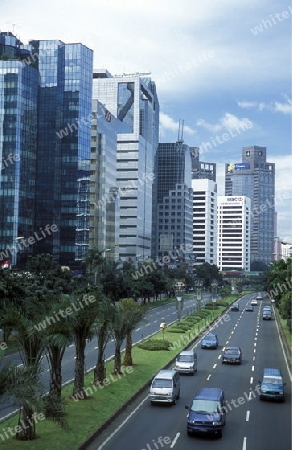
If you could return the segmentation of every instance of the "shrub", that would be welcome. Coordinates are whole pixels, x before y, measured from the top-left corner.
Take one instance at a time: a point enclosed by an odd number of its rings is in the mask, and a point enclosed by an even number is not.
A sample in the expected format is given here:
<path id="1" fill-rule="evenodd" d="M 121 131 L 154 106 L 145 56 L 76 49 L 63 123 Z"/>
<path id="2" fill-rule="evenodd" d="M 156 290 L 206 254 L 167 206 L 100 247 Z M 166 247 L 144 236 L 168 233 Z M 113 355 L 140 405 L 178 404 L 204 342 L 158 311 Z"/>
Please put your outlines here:
<path id="1" fill-rule="evenodd" d="M 139 344 L 138 347 L 142 349 L 151 351 L 168 350 L 171 345 L 171 343 L 170 342 L 166 340 L 156 339 L 147 339 L 147 340 Z"/>

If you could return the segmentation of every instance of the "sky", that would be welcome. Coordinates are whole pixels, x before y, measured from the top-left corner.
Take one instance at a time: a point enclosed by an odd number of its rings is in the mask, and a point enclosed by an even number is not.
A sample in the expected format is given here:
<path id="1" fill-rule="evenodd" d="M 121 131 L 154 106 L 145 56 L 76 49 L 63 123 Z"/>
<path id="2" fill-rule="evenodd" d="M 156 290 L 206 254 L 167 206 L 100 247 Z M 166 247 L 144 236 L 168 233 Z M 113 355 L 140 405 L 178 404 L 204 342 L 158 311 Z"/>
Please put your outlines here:
<path id="1" fill-rule="evenodd" d="M 292 194 L 291 117 L 292 111 L 291 88 L 291 38 L 292 8 L 290 0 L 219 0 L 205 0 L 201 2 L 193 0 L 30 0 L 0 0 L 0 31 L 13 31 L 25 45 L 32 39 L 59 39 L 66 43 L 79 42 L 94 50 L 94 68 L 106 68 L 112 75 L 127 73 L 147 73 L 155 81 L 160 105 L 160 142 L 175 142 L 180 135 L 188 146 L 201 147 L 201 161 L 217 162 L 219 195 L 224 195 L 224 163 L 241 162 L 241 151 L 244 146 L 257 145 L 267 147 L 267 161 L 276 163 L 276 208 L 278 215 L 277 235 L 286 242 L 292 243 Z"/>

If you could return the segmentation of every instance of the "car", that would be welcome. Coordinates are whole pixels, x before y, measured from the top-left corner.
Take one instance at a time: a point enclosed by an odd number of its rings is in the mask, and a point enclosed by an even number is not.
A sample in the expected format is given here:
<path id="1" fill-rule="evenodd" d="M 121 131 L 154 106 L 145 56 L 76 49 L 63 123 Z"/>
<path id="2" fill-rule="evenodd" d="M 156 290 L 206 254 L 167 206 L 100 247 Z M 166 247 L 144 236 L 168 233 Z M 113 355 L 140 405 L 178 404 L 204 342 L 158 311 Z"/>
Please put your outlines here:
<path id="1" fill-rule="evenodd" d="M 257 306 L 258 304 L 258 303 L 257 299 L 252 299 L 250 304 L 253 306 Z"/>
<path id="2" fill-rule="evenodd" d="M 284 401 L 284 388 L 285 384 L 283 380 L 283 376 L 281 370 L 277 368 L 264 368 L 261 380 L 259 380 L 260 387 L 259 400 L 263 400 L 267 399 L 268 400 Z"/>
<path id="3" fill-rule="evenodd" d="M 187 432 L 189 435 L 193 433 L 214 434 L 221 438 L 222 434 L 222 430 L 225 425 L 226 419 L 226 410 L 224 393 L 222 389 L 214 387 L 215 388 L 201 388 L 195 395 L 192 400 L 190 405 L 184 407 L 188 409 L 187 420 Z"/>
<path id="4" fill-rule="evenodd" d="M 245 309 L 245 311 L 252 312 L 253 312 L 254 309 L 252 305 L 247 305 Z"/>
<path id="5" fill-rule="evenodd" d="M 239 311 L 239 304 L 238 302 L 234 302 L 231 306 L 230 310 L 233 311 Z"/>
<path id="6" fill-rule="evenodd" d="M 179 352 L 181 353 L 176 358 L 175 370 L 180 373 L 189 373 L 193 375 L 197 370 L 197 355 L 195 351 L 193 350 L 187 350 Z"/>
<path id="7" fill-rule="evenodd" d="M 165 369 L 158 372 L 158 373 L 152 380 L 149 392 L 148 398 L 152 404 L 160 402 L 165 403 L 170 403 L 175 405 L 177 401 L 180 397 L 180 378 L 179 373 L 174 370 Z"/>
<path id="8" fill-rule="evenodd" d="M 263 307 L 263 312 L 265 310 L 272 311 L 272 310 L 271 306 L 267 305 Z"/>
<path id="9" fill-rule="evenodd" d="M 217 349 L 219 344 L 218 338 L 217 335 L 209 333 L 204 336 L 201 341 L 201 348 L 203 349 L 208 348 L 213 349 Z"/>
<path id="10" fill-rule="evenodd" d="M 222 364 L 230 363 L 231 364 L 241 364 L 242 360 L 242 352 L 240 348 L 241 347 L 233 346 L 227 346 L 229 347 L 225 347 L 223 352 L 222 359 Z"/>

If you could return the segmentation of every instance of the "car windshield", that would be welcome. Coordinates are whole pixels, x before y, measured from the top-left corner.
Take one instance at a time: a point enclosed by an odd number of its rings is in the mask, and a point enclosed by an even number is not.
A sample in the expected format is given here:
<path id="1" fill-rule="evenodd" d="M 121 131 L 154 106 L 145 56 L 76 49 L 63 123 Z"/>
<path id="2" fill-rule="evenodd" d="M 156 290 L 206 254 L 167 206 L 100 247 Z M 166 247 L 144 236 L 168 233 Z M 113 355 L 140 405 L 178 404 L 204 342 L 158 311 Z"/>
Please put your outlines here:
<path id="1" fill-rule="evenodd" d="M 172 381 L 167 379 L 154 379 L 152 385 L 153 388 L 171 388 L 172 386 Z"/>
<path id="2" fill-rule="evenodd" d="M 191 362 L 193 361 L 193 357 L 190 355 L 179 355 L 177 359 L 178 362 Z"/>
<path id="3" fill-rule="evenodd" d="M 193 400 L 190 410 L 199 414 L 214 413 L 216 413 L 220 411 L 220 403 L 216 401 L 210 400 Z"/>
<path id="4" fill-rule="evenodd" d="M 268 384 L 273 384 L 278 385 L 282 384 L 282 380 L 280 378 L 276 377 L 264 377 L 263 382 L 263 383 Z"/>
<path id="5" fill-rule="evenodd" d="M 216 339 L 214 335 L 207 335 L 207 337 L 206 335 L 204 339 L 207 340 L 215 341 Z"/>
<path id="6" fill-rule="evenodd" d="M 239 354 L 239 350 L 237 349 L 227 349 L 223 352 L 226 354 Z"/>

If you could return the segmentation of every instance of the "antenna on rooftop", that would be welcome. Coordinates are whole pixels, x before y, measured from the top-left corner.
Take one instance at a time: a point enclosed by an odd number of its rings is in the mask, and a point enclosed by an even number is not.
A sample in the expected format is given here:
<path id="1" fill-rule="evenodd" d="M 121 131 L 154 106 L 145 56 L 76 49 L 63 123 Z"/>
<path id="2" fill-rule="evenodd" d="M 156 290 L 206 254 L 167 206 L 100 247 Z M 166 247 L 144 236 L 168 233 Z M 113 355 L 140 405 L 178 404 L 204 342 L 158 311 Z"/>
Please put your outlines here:
<path id="1" fill-rule="evenodd" d="M 183 142 L 183 134 L 184 124 L 184 120 L 179 120 L 178 135 L 177 142 Z"/>

